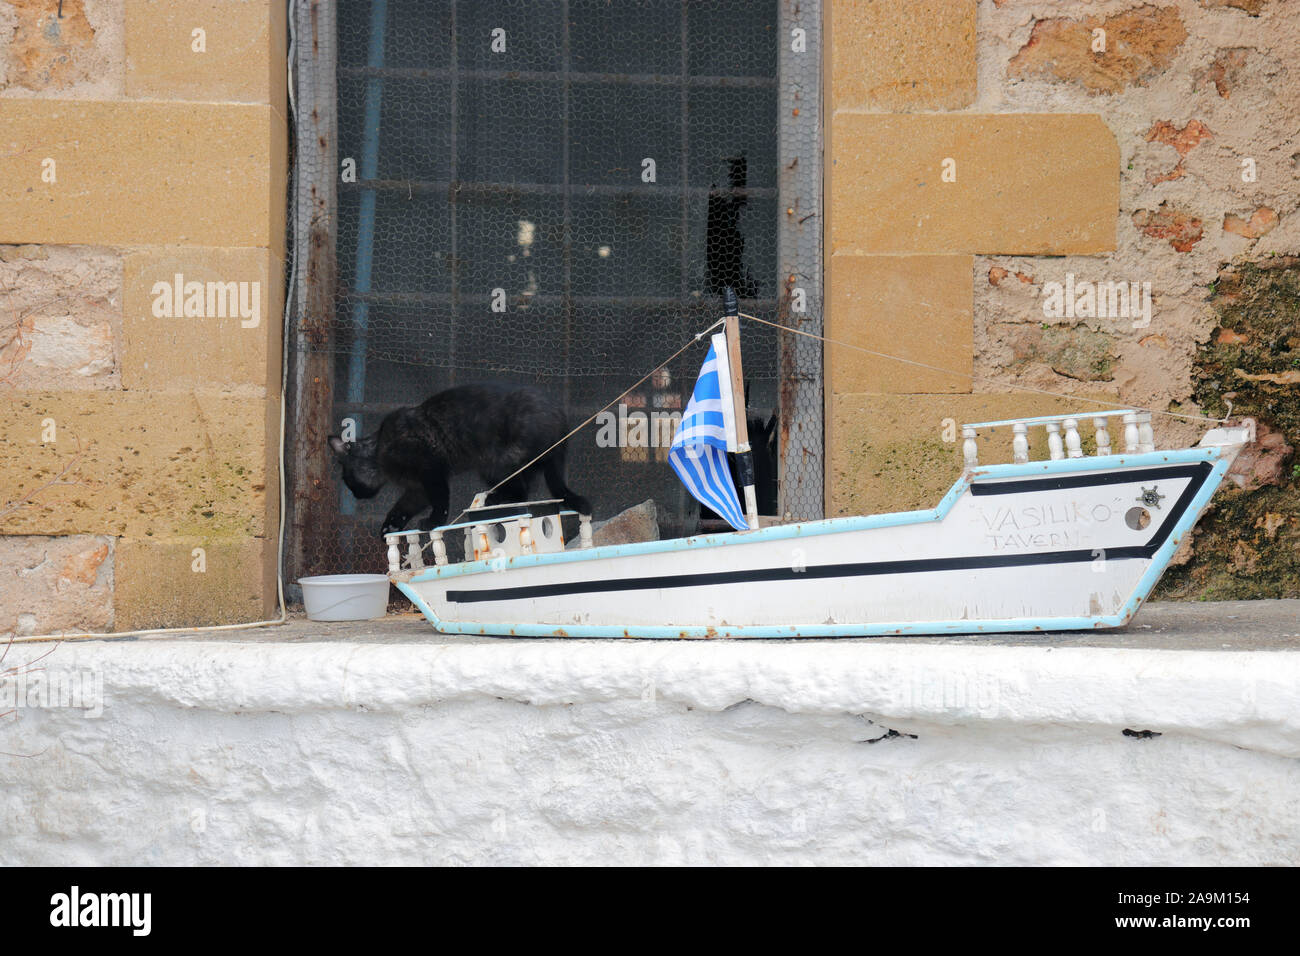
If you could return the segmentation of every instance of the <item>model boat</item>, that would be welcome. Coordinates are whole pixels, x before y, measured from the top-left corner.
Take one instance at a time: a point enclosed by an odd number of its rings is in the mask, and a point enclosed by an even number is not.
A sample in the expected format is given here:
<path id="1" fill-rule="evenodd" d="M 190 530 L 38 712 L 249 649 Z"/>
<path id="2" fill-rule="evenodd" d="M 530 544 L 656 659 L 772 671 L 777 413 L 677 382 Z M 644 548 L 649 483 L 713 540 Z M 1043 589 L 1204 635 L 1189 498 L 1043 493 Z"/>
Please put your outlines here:
<path id="1" fill-rule="evenodd" d="M 562 502 L 551 500 L 486 508 L 481 495 L 462 521 L 430 530 L 387 534 L 390 580 L 444 633 L 577 638 L 769 638 L 1067 631 L 1121 627 L 1132 619 L 1201 515 L 1241 449 L 1254 439 L 1254 421 L 1209 429 L 1195 447 L 1157 451 L 1149 411 L 1120 409 L 962 425 L 963 472 L 933 509 L 758 526 L 750 495 L 746 519 L 729 476 L 717 475 L 717 459 L 674 441 L 674 466 L 695 495 L 745 530 L 631 544 L 592 546 L 589 519 L 581 515 L 577 547 L 565 547 Z M 691 414 L 697 403 L 719 412 L 727 449 L 746 451 L 731 381 L 738 380 L 738 346 L 719 335 L 709 353 L 721 395 L 702 389 L 704 371 L 678 432 L 679 437 L 705 419 Z M 978 437 L 991 429 L 1011 430 L 1011 462 L 986 464 L 978 461 Z M 447 536 L 463 534 L 465 561 L 448 561 Z M 713 474 L 713 493 L 732 495 L 731 509 L 693 487 Z M 1046 435 L 1047 458 L 1030 460 L 1031 437 L 1041 428 Z M 1091 430 L 1087 455 L 1080 426 Z"/>

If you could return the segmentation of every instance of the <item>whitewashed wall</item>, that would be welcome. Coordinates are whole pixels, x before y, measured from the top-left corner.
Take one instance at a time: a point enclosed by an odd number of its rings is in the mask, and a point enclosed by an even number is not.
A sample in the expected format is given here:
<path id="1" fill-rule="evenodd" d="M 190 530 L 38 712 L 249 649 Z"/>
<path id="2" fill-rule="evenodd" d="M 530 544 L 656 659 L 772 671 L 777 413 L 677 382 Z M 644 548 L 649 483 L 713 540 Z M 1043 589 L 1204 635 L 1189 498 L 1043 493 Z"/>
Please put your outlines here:
<path id="1" fill-rule="evenodd" d="M 65 645 L 41 663 L 47 674 L 102 675 L 104 700 L 98 719 L 73 708 L 21 707 L 0 730 L 3 767 L 0 864 L 510 863 L 1243 864 L 1300 862 L 1300 654 L 871 643 L 425 642 L 414 644 L 135 641 Z M 13 648 L 8 665 L 36 656 L 32 646 Z M 1149 740 L 1123 736 L 1125 729 L 1163 732 Z"/>

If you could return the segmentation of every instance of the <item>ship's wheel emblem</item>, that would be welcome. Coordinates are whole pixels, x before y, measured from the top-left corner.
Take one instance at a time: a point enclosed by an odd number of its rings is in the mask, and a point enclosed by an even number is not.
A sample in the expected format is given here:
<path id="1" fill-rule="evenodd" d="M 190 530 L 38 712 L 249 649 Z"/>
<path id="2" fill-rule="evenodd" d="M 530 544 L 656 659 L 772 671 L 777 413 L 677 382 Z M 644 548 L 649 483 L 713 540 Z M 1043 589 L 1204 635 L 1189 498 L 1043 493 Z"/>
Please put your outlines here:
<path id="1" fill-rule="evenodd" d="M 1166 496 L 1158 493 L 1158 485 L 1148 489 L 1143 486 L 1140 497 L 1137 500 L 1144 505 L 1158 509 L 1160 508 L 1160 503 Z"/>

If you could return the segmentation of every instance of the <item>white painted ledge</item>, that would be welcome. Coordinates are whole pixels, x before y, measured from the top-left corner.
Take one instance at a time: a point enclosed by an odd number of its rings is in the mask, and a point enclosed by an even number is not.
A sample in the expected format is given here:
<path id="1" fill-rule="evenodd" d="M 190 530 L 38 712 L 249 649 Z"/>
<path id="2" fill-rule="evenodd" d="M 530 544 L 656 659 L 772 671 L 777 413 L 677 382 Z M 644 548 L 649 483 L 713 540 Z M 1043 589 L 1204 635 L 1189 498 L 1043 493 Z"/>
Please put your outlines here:
<path id="1" fill-rule="evenodd" d="M 40 663 L 47 677 L 93 674 L 103 678 L 103 714 L 94 719 L 73 708 L 25 707 L 3 732 L 6 768 L 0 850 L 2 863 L 504 863 L 581 862 L 1172 863 L 1300 863 L 1300 632 L 1288 602 L 1270 638 L 1233 639 L 1227 612 L 1185 650 L 1160 629 L 1119 646 L 1082 646 L 1059 640 L 722 642 L 544 641 L 441 638 L 415 624 L 252 632 L 232 638 L 66 643 Z M 17 645 L 8 663 L 35 657 L 35 645 Z"/>
<path id="2" fill-rule="evenodd" d="M 1293 651 L 1222 651 L 843 642 L 680 642 L 515 641 L 405 645 L 196 641 L 66 644 L 43 667 L 103 670 L 109 707 L 164 707 L 225 713 L 272 712 L 290 714 L 343 710 L 392 713 L 454 701 L 500 699 L 541 706 L 659 700 L 715 712 L 748 700 L 795 714 L 854 714 L 916 730 L 949 727 L 1001 729 L 1040 725 L 1090 730 L 1156 729 L 1291 758 L 1300 757 L 1300 653 Z"/>

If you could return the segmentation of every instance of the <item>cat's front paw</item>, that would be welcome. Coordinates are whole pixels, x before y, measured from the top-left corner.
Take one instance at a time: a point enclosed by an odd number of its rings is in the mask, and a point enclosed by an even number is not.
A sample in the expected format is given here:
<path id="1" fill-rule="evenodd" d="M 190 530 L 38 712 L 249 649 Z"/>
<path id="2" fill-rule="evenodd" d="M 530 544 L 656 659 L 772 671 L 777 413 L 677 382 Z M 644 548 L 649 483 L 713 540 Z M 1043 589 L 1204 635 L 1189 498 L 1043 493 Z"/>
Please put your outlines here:
<path id="1" fill-rule="evenodd" d="M 381 537 L 389 534 L 406 530 L 406 521 L 399 522 L 392 519 L 386 519 L 379 533 Z"/>

